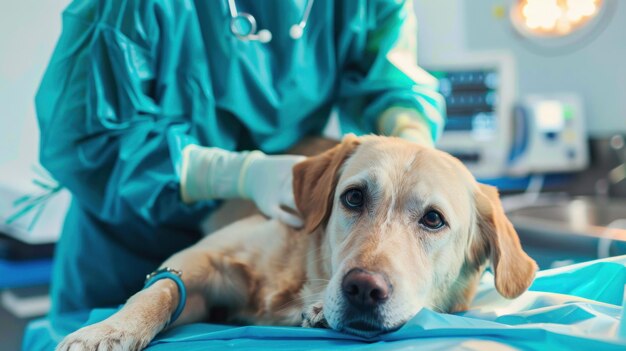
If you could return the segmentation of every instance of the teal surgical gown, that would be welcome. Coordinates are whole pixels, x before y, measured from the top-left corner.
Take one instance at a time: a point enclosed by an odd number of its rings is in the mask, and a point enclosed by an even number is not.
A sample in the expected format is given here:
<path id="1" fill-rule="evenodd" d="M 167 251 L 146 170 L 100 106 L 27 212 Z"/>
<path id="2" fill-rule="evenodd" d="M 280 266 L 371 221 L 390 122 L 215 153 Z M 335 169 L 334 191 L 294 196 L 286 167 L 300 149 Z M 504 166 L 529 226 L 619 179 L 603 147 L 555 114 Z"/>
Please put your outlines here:
<path id="1" fill-rule="evenodd" d="M 385 109 L 394 106 L 414 108 L 435 137 L 441 132 L 443 102 L 432 85 L 418 83 L 389 61 L 387 54 L 402 42 L 401 28 L 408 11 L 403 1 L 315 1 L 302 39 L 289 38 L 289 28 L 301 19 L 307 0 L 237 0 L 237 9 L 254 15 L 260 28 L 272 31 L 273 39 L 268 43 L 238 40 L 229 30 L 230 18 L 227 0 L 74 0 L 63 13 L 63 31 L 37 94 L 36 105 L 41 131 L 41 162 L 74 196 L 56 252 L 52 289 L 52 317 L 68 311 L 120 304 L 142 287 L 144 277 L 173 253 L 200 239 L 200 221 L 220 204 L 211 200 L 187 206 L 179 197 L 179 167 L 181 151 L 186 145 L 195 144 L 233 150 L 259 149 L 267 153 L 282 153 L 305 135 L 320 135 L 333 106 L 337 108 L 342 132 L 367 133 L 377 132 L 377 119 Z"/>

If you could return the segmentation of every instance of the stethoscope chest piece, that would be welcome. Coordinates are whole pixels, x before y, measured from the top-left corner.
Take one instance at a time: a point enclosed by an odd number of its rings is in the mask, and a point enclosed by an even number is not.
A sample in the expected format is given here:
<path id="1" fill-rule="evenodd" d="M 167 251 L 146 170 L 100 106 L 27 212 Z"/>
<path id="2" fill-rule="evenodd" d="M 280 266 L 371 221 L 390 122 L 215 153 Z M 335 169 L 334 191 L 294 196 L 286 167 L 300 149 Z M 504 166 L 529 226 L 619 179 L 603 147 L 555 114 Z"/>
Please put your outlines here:
<path id="1" fill-rule="evenodd" d="M 230 25 L 230 30 L 237 38 L 242 39 L 246 39 L 250 35 L 256 32 L 257 25 L 254 17 L 248 13 L 240 12 L 235 16 L 231 18 Z"/>
<path id="2" fill-rule="evenodd" d="M 263 43 L 271 42 L 272 36 L 270 31 L 264 29 L 257 32 L 257 26 L 256 19 L 250 13 L 240 12 L 236 15 L 232 17 L 231 16 L 230 27 L 231 32 L 239 39 L 242 40 L 257 40 Z"/>

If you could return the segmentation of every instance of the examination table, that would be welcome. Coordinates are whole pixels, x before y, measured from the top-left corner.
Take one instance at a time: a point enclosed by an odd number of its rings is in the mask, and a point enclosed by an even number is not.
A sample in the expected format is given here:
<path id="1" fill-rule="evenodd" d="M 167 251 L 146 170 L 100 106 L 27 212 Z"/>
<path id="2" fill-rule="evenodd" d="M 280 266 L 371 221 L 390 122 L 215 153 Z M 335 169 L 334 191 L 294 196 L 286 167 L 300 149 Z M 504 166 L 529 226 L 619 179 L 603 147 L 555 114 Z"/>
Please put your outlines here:
<path id="1" fill-rule="evenodd" d="M 147 350 L 220 350 L 224 349 L 253 350 L 324 350 L 331 349 L 390 350 L 394 349 L 411 350 L 573 350 L 626 350 L 626 322 L 624 318 L 624 287 L 626 283 L 626 255 L 539 272 L 529 291 L 514 300 L 507 300 L 499 296 L 493 286 L 493 275 L 485 273 L 470 311 L 452 315 L 423 310 L 398 331 L 372 339 L 365 339 L 329 330 L 292 327 L 227 326 L 204 324 L 195 324 L 178 327 L 158 335 Z M 25 333 L 23 350 L 51 350 L 70 332 L 82 326 L 100 321 L 113 313 L 116 309 L 99 309 L 68 315 L 53 327 L 46 318 L 31 322 Z"/>

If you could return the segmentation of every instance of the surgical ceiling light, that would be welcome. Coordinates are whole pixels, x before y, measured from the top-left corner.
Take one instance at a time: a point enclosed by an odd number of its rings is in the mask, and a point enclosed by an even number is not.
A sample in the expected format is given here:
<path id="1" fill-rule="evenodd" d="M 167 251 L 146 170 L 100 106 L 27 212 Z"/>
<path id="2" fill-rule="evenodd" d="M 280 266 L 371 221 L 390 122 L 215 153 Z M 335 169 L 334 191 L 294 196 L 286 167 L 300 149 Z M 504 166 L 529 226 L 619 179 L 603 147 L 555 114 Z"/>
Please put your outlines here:
<path id="1" fill-rule="evenodd" d="M 552 57 L 570 54 L 587 46 L 596 40 L 610 25 L 615 15 L 620 0 L 511 0 L 509 14 L 510 22 L 516 35 L 514 36 L 524 48 L 538 55 Z"/>
<path id="2" fill-rule="evenodd" d="M 513 24 L 518 31 L 525 36 L 546 37 L 562 37 L 567 36 L 588 26 L 598 17 L 603 5 L 603 0 L 518 0 L 513 6 L 510 14 Z"/>

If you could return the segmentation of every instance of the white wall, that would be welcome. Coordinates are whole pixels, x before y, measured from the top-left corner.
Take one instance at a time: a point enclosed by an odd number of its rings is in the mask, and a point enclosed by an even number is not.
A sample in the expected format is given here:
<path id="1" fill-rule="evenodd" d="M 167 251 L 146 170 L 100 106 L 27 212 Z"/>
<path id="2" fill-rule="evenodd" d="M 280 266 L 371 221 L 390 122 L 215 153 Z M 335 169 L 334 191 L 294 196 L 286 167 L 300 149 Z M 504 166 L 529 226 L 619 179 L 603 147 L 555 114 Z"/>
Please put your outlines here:
<path id="1" fill-rule="evenodd" d="M 55 241 L 59 236 L 65 212 L 70 200 L 69 192 L 63 190 L 47 204 L 36 223 L 32 222 L 35 217 L 36 210 L 31 211 L 9 225 L 6 220 L 22 208 L 14 205 L 13 201 L 24 195 L 41 194 L 43 190 L 31 183 L 33 179 L 43 179 L 33 171 L 33 166 L 38 164 L 39 132 L 34 106 L 34 96 L 61 31 L 61 12 L 71 0 L 3 0 L 0 13 L 0 231 L 30 243 L 45 243 Z"/>
<path id="2" fill-rule="evenodd" d="M 61 11 L 71 1 L 67 0 L 4 0 L 0 14 L 0 182 L 11 182 L 19 185 L 32 179 L 31 165 L 38 161 L 39 134 L 34 107 L 34 96 L 61 29 Z"/>
<path id="3" fill-rule="evenodd" d="M 467 50 L 465 30 L 466 25 L 465 6 L 464 0 L 414 0 L 414 6 L 418 23 L 418 60 L 420 64 L 427 65 L 430 63 L 436 63 L 439 59 L 444 58 L 454 57 L 465 54 Z"/>

